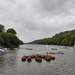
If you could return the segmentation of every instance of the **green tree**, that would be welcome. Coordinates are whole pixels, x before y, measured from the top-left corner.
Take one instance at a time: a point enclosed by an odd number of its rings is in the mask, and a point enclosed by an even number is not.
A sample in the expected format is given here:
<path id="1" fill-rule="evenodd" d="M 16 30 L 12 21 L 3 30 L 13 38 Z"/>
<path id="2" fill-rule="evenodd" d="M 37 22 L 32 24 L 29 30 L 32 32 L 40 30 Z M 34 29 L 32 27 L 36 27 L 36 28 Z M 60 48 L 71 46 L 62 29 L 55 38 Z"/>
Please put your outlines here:
<path id="1" fill-rule="evenodd" d="M 1 36 L 4 41 L 3 45 L 7 47 L 11 46 L 10 45 L 10 40 L 9 36 L 6 32 L 2 32 L 1 35 Z"/>
<path id="2" fill-rule="evenodd" d="M 1 47 L 4 43 L 4 41 L 0 35 L 0 45 Z"/>
<path id="3" fill-rule="evenodd" d="M 20 45 L 20 41 L 18 37 L 17 36 L 10 33 L 8 33 L 10 41 L 10 47 L 18 47 Z"/>
<path id="4" fill-rule="evenodd" d="M 13 28 L 9 28 L 7 31 L 7 33 L 11 33 L 16 35 L 17 34 L 15 30 Z"/>
<path id="5" fill-rule="evenodd" d="M 0 32 L 2 32 L 6 29 L 4 29 L 4 25 L 0 24 Z"/>
<path id="6" fill-rule="evenodd" d="M 1 37 L 0 36 L 0 41 L 2 45 L 8 48 L 12 48 L 19 47 L 19 45 L 23 42 L 20 40 L 19 39 L 16 35 L 14 35 L 11 33 L 2 32 L 0 35 Z"/>
<path id="7" fill-rule="evenodd" d="M 24 44 L 22 40 L 19 40 L 19 42 L 22 46 Z"/>
<path id="8" fill-rule="evenodd" d="M 22 42 L 16 35 L 17 34 L 15 30 L 13 28 L 9 28 L 5 33 L 4 30 L 5 30 L 3 25 L 0 24 L 0 47 L 3 48 L 1 47 L 13 48 L 11 49 L 18 47 L 19 47 L 19 45 L 23 44 L 23 40 Z"/>

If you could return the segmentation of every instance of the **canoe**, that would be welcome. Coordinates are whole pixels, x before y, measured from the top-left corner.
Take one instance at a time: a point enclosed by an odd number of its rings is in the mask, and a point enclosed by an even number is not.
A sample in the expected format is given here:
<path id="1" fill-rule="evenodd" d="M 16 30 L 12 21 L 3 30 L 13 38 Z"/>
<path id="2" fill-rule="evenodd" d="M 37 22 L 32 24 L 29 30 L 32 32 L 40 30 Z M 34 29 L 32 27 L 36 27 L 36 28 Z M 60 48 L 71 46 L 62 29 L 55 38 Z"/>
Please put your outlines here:
<path id="1" fill-rule="evenodd" d="M 22 61 L 26 61 L 26 56 L 24 55 L 21 59 Z"/>
<path id="2" fill-rule="evenodd" d="M 28 56 L 27 59 L 28 62 L 31 62 L 32 59 L 31 56 Z"/>
<path id="3" fill-rule="evenodd" d="M 55 48 L 51 48 L 51 50 L 58 50 Z"/>
<path id="4" fill-rule="evenodd" d="M 42 62 L 42 58 L 38 57 L 35 57 L 35 60 L 38 62 Z"/>
<path id="5" fill-rule="evenodd" d="M 57 54 L 57 52 L 50 52 L 50 54 Z"/>
<path id="6" fill-rule="evenodd" d="M 0 52 L 4 52 L 4 50 L 2 49 L 0 49 Z"/>
<path id="7" fill-rule="evenodd" d="M 45 55 L 39 55 L 40 58 L 45 58 Z"/>
<path id="8" fill-rule="evenodd" d="M 55 60 L 55 57 L 54 56 L 50 56 L 51 59 L 54 60 Z"/>
<path id="9" fill-rule="evenodd" d="M 59 51 L 56 53 L 60 54 L 64 54 L 64 52 L 63 51 Z"/>
<path id="10" fill-rule="evenodd" d="M 28 48 L 24 48 L 28 50 L 32 50 L 34 49 Z"/>
<path id="11" fill-rule="evenodd" d="M 57 54 L 57 52 L 47 52 L 47 54 Z"/>
<path id="12" fill-rule="evenodd" d="M 45 55 L 45 59 L 46 61 L 50 61 L 51 58 L 49 57 L 51 56 Z"/>

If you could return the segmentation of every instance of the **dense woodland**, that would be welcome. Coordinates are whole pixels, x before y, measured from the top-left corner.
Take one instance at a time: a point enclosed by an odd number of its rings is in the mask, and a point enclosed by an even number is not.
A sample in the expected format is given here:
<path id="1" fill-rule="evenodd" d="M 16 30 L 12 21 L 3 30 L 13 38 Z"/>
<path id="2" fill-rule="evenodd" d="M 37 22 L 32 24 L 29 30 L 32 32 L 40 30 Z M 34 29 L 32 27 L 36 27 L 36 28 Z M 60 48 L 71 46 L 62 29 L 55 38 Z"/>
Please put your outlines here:
<path id="1" fill-rule="evenodd" d="M 50 38 L 46 38 L 38 40 L 36 40 L 29 43 L 33 44 L 45 44 L 52 45 L 56 45 L 69 46 L 73 46 L 75 41 L 75 30 L 71 30 L 69 31 L 62 32 L 58 34 L 57 34 Z"/>
<path id="2" fill-rule="evenodd" d="M 13 48 L 20 47 L 18 46 L 24 43 L 16 36 L 17 34 L 17 32 L 12 28 L 10 28 L 7 30 L 6 31 L 4 25 L 0 24 L 0 48 L 6 47 L 7 48 Z"/>

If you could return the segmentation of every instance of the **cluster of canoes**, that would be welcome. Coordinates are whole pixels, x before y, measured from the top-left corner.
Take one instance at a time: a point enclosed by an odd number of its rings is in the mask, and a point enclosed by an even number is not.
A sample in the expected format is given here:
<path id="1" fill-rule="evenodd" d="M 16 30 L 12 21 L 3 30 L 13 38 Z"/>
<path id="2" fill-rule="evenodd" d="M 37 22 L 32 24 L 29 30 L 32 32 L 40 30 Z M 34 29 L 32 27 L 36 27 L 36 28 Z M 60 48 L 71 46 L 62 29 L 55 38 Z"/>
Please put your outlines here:
<path id="1" fill-rule="evenodd" d="M 33 58 L 38 62 L 42 62 L 42 59 L 45 59 L 46 61 L 55 60 L 55 57 L 54 56 L 46 55 L 34 54 L 32 55 L 26 56 L 24 55 L 21 59 L 22 61 L 26 61 L 27 59 L 27 62 L 31 62 Z"/>
<path id="2" fill-rule="evenodd" d="M 47 52 L 47 54 L 64 54 L 64 52 L 63 51 L 59 51 L 55 52 L 51 51 L 53 52 Z"/>

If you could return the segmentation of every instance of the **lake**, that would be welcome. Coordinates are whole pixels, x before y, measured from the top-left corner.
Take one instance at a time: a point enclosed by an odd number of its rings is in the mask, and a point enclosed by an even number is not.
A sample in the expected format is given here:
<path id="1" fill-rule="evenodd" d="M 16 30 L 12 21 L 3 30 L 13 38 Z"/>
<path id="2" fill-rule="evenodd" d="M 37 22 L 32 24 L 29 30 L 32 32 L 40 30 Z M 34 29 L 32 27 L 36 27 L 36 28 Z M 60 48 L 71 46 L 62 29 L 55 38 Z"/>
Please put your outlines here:
<path id="1" fill-rule="evenodd" d="M 10 50 L 8 51 L 4 54 L 0 55 L 0 75 L 75 75 L 75 49 L 71 47 L 62 48 L 61 46 L 49 45 L 38 45 L 28 44 L 24 44 L 26 45 L 21 45 L 19 49 L 15 50 Z M 26 62 L 22 62 L 21 59 L 23 55 L 27 55 L 38 54 L 46 54 L 46 53 L 51 51 L 55 52 L 59 51 L 63 51 L 65 53 L 63 54 L 48 54 L 54 56 L 55 56 L 55 60 L 50 60 L 52 61 L 48 62 L 44 60 L 43 59 L 41 63 L 36 62 L 35 59 L 31 59 L 33 60 L 30 62 L 24 61 Z M 51 48 L 55 48 L 58 50 L 51 50 Z M 28 50 L 25 48 L 29 48 L 34 50 Z"/>

